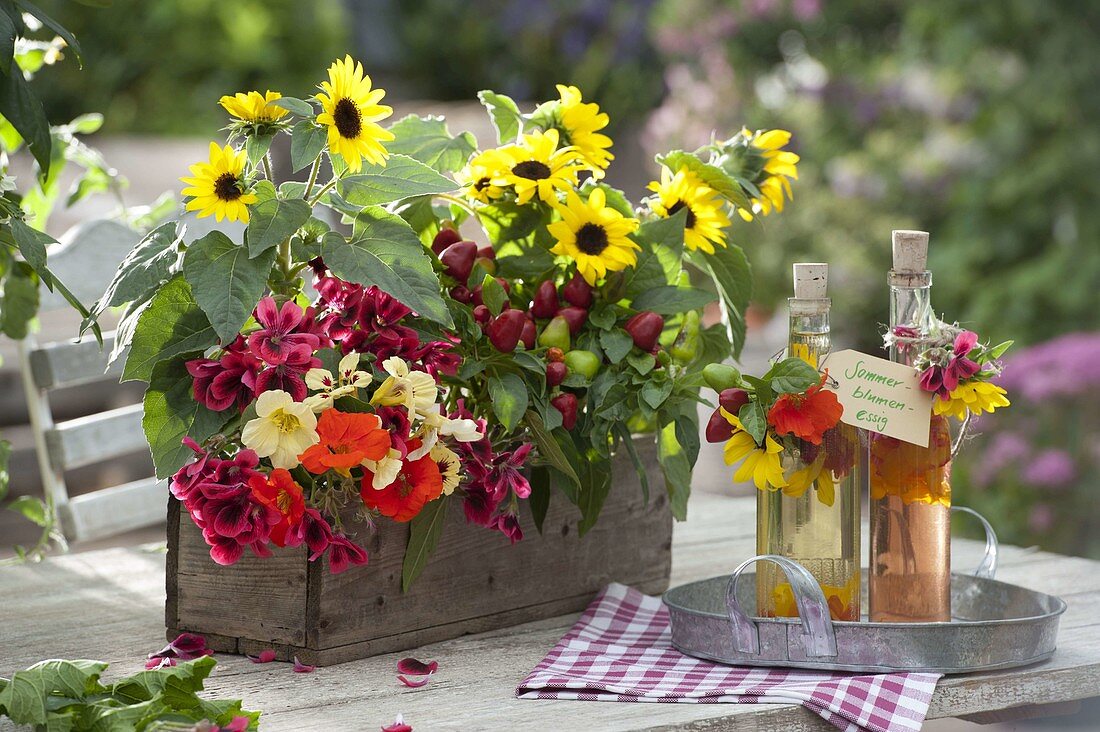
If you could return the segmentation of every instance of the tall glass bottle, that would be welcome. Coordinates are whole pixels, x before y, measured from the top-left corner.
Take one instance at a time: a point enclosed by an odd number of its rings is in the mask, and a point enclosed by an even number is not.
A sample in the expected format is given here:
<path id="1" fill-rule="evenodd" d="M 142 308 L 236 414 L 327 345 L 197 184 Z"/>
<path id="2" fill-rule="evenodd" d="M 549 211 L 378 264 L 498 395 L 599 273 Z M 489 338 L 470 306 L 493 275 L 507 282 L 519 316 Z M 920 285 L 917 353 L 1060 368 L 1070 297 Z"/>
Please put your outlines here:
<path id="1" fill-rule="evenodd" d="M 932 416 L 928 448 L 880 435 L 872 435 L 870 458 L 870 520 L 869 615 L 873 622 L 929 622 L 950 620 L 950 477 L 952 440 L 946 416 Z M 893 267 L 888 276 L 890 291 L 890 331 L 893 336 L 889 356 L 894 361 L 910 365 L 937 324 L 930 301 L 931 273 L 926 269 L 928 233 L 915 231 L 893 231 Z"/>
<path id="2" fill-rule="evenodd" d="M 788 488 L 757 492 L 757 554 L 777 554 L 793 559 L 807 568 L 821 585 L 834 620 L 858 621 L 860 617 L 860 455 L 858 430 L 842 423 L 825 433 L 820 446 L 797 438 L 785 447 L 782 457 Z M 790 323 L 787 357 L 800 357 L 816 368 L 831 348 L 826 264 L 794 264 L 794 297 L 789 299 Z M 798 615 L 793 596 L 782 570 L 770 562 L 757 565 L 757 593 L 758 615 L 765 617 L 792 617 Z"/>

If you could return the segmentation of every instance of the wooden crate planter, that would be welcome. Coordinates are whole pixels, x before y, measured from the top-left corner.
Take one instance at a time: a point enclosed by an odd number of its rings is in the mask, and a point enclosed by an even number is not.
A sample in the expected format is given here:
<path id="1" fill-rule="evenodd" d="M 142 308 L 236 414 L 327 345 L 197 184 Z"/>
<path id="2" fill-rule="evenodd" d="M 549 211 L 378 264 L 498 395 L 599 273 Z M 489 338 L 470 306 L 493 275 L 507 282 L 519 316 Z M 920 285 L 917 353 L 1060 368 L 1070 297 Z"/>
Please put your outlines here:
<path id="1" fill-rule="evenodd" d="M 333 576 L 321 562 L 308 562 L 305 548 L 275 550 L 275 556 L 263 560 L 248 554 L 230 568 L 213 563 L 200 533 L 174 499 L 169 505 L 166 621 L 169 639 L 184 630 L 205 635 L 211 649 L 248 654 L 272 647 L 284 661 L 296 656 L 306 663 L 327 665 L 405 649 L 463 635 L 581 610 L 611 580 L 629 584 L 651 594 L 666 590 L 670 574 L 672 522 L 651 439 L 637 445 L 654 492 L 646 506 L 634 466 L 625 454 L 615 457 L 612 487 L 596 526 L 580 539 L 577 530 L 579 510 L 555 491 L 540 535 L 527 512 L 520 516 L 525 539 L 511 547 L 502 534 L 467 524 L 459 501 L 450 503 L 440 544 L 407 594 L 401 591 L 401 573 L 409 526 L 384 520 L 369 547 L 371 563 Z"/>

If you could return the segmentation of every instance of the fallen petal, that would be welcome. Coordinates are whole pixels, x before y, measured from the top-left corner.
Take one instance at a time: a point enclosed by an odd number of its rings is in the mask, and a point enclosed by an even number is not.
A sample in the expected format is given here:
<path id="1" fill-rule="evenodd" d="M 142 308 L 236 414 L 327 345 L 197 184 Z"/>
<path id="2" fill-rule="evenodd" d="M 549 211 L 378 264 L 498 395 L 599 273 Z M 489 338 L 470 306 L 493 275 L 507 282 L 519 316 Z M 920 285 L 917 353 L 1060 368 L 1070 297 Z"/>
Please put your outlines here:
<path id="1" fill-rule="evenodd" d="M 394 722 L 390 725 L 381 727 L 381 732 L 413 732 L 413 727 L 404 722 L 402 714 L 398 714 Z"/>
<path id="2" fill-rule="evenodd" d="M 412 688 L 419 688 L 425 686 L 429 681 L 431 674 L 429 674 L 420 679 L 412 680 L 403 675 L 398 675 L 397 678 L 402 684 Z"/>
<path id="3" fill-rule="evenodd" d="M 246 654 L 246 657 L 252 662 L 257 664 L 266 663 L 270 663 L 276 659 L 276 652 L 271 649 L 265 649 L 255 656 Z"/>
<path id="4" fill-rule="evenodd" d="M 302 664 L 296 656 L 294 658 L 294 664 L 293 671 L 296 673 L 309 673 L 313 672 L 317 667 L 313 665 Z"/>
<path id="5" fill-rule="evenodd" d="M 428 675 L 435 672 L 438 668 L 438 662 L 434 661 L 426 663 L 413 658 L 405 658 L 397 662 L 397 670 L 401 674 L 416 676 Z"/>
<path id="6" fill-rule="evenodd" d="M 183 633 L 170 643 L 170 647 L 174 648 L 181 657 L 187 654 L 199 654 L 207 648 L 204 636 L 191 633 Z"/>
<path id="7" fill-rule="evenodd" d="M 144 666 L 148 670 L 158 669 L 168 667 L 173 667 L 177 665 L 176 659 L 172 657 L 158 657 L 154 656 L 149 658 Z"/>

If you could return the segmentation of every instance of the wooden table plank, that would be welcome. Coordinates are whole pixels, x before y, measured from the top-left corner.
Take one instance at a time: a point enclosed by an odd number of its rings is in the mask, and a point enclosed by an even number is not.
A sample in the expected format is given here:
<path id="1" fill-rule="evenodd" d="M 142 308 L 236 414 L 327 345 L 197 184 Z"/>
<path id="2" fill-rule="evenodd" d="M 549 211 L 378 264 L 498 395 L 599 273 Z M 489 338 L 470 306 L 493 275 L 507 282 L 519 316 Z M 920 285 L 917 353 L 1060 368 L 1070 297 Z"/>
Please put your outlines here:
<path id="1" fill-rule="evenodd" d="M 514 688 L 577 618 L 576 614 L 430 645 L 412 654 L 390 654 L 297 676 L 285 664 L 255 665 L 239 657 L 219 657 L 219 665 L 207 686 L 212 695 L 242 697 L 248 707 L 264 710 L 262 730 L 314 729 L 322 721 L 326 729 L 371 730 L 400 714 L 420 729 L 525 728 L 536 718 L 545 729 L 656 730 L 664 729 L 820 732 L 834 728 L 800 707 L 787 705 L 624 704 L 562 701 L 514 700 Z M 89 657 L 109 661 L 116 676 L 140 669 L 145 654 L 163 645 L 163 555 L 132 549 L 116 549 L 55 558 L 42 564 L 0 570 L 0 675 L 47 657 Z M 933 699 L 929 717 L 979 714 L 1025 704 L 1061 703 L 1100 694 L 1100 563 L 1014 547 L 1003 547 L 998 578 L 1069 597 L 1057 654 L 1050 661 L 1021 670 L 945 678 Z M 753 500 L 701 494 L 692 499 L 689 522 L 676 525 L 673 558 L 673 584 L 721 574 L 753 551 Z M 396 681 L 395 661 L 405 655 L 440 661 L 440 670 L 427 687 L 408 690 Z M 982 545 L 961 540 L 955 544 L 956 567 L 965 569 L 976 565 Z"/>

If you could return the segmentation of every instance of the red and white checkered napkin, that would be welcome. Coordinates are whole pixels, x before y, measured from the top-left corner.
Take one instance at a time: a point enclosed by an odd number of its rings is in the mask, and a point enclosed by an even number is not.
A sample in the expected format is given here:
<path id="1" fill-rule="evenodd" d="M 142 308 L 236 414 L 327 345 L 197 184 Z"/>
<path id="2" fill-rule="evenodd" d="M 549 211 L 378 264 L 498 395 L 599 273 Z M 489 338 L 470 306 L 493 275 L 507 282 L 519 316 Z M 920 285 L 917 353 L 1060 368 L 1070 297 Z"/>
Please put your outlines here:
<path id="1" fill-rule="evenodd" d="M 846 732 L 894 732 L 920 730 L 940 674 L 906 673 L 863 675 L 770 668 L 729 667 L 687 656 L 672 648 L 668 613 L 660 599 L 619 584 L 611 584 L 594 600 L 580 619 L 516 690 L 519 699 L 567 699 L 601 701 L 712 703 L 799 703 Z"/>

